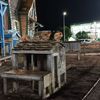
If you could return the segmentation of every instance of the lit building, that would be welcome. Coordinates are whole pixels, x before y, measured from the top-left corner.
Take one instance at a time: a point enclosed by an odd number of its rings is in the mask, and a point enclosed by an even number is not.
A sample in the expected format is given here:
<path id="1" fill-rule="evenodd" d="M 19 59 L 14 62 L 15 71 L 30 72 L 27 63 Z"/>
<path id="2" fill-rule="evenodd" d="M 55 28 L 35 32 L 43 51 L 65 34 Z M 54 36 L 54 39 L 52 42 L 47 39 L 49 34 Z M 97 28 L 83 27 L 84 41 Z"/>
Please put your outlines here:
<path id="1" fill-rule="evenodd" d="M 82 32 L 83 31 L 88 32 L 88 35 L 92 38 L 90 39 L 96 40 L 94 39 L 100 38 L 100 22 L 93 22 L 89 23 L 77 24 L 71 25 L 71 30 L 73 34 L 74 38 L 76 34 L 81 31 Z"/>

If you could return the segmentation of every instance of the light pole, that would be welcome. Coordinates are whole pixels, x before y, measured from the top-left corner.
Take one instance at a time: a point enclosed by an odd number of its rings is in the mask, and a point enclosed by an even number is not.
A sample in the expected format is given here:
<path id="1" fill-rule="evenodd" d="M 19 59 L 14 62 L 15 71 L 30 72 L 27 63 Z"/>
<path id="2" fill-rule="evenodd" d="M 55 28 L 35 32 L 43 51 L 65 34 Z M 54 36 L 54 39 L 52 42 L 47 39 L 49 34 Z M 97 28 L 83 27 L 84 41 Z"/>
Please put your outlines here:
<path id="1" fill-rule="evenodd" d="M 65 42 L 65 17 L 67 14 L 67 12 L 65 10 L 63 13 L 63 30 L 64 40 Z"/>
<path id="2" fill-rule="evenodd" d="M 95 41 L 97 38 L 97 24 L 98 23 L 94 22 L 94 29 L 95 37 Z"/>

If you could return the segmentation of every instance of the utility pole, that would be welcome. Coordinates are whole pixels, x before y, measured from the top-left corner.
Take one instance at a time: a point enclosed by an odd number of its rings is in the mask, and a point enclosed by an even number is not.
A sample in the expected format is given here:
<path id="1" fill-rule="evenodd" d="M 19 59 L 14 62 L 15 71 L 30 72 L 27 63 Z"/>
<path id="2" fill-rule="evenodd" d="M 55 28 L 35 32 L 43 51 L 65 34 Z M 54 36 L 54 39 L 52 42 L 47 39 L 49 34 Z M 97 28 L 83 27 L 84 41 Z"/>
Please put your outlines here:
<path id="1" fill-rule="evenodd" d="M 67 12 L 65 10 L 63 13 L 63 30 L 64 40 L 65 42 L 65 17 L 67 14 Z"/>

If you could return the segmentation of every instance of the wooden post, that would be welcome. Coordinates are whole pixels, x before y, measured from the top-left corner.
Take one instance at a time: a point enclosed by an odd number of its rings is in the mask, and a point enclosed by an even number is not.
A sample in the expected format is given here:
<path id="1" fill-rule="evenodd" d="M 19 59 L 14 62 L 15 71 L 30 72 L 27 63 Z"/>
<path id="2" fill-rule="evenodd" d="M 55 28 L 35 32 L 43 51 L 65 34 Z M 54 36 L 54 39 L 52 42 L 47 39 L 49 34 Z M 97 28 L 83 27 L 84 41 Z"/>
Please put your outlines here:
<path id="1" fill-rule="evenodd" d="M 80 52 L 78 52 L 78 60 L 80 60 Z"/>
<path id="2" fill-rule="evenodd" d="M 18 85 L 17 82 L 14 81 L 13 84 L 13 91 L 16 91 L 16 93 L 18 89 Z"/>
<path id="3" fill-rule="evenodd" d="M 3 78 L 3 89 L 5 96 L 7 93 L 7 79 L 5 78 Z"/>
<path id="4" fill-rule="evenodd" d="M 12 64 L 15 70 L 18 66 L 18 61 L 17 54 L 12 54 Z"/>
<path id="5" fill-rule="evenodd" d="M 51 67 L 52 61 L 52 57 L 53 56 L 49 55 L 47 57 L 47 69 L 48 71 L 52 71 Z"/>
<path id="6" fill-rule="evenodd" d="M 39 82 L 39 91 L 38 89 L 39 93 L 39 96 L 42 97 L 42 90 L 44 89 L 43 85 L 43 81 L 41 79 Z"/>
<path id="7" fill-rule="evenodd" d="M 31 58 L 31 67 L 33 71 L 34 69 L 34 64 L 33 57 L 34 57 L 32 53 Z"/>
<path id="8" fill-rule="evenodd" d="M 32 80 L 32 90 L 34 90 L 34 80 Z"/>
<path id="9" fill-rule="evenodd" d="M 40 58 L 41 57 L 37 56 L 37 68 L 40 69 L 41 69 L 41 65 Z"/>
<path id="10" fill-rule="evenodd" d="M 24 68 L 26 71 L 27 67 L 27 62 L 26 55 L 24 55 Z"/>
<path id="11" fill-rule="evenodd" d="M 55 56 L 51 55 L 51 63 L 52 61 L 51 65 L 51 69 L 52 75 L 51 74 L 52 80 L 52 90 L 54 93 L 55 87 L 55 83 L 54 79 L 55 81 L 54 74 L 54 57 Z"/>

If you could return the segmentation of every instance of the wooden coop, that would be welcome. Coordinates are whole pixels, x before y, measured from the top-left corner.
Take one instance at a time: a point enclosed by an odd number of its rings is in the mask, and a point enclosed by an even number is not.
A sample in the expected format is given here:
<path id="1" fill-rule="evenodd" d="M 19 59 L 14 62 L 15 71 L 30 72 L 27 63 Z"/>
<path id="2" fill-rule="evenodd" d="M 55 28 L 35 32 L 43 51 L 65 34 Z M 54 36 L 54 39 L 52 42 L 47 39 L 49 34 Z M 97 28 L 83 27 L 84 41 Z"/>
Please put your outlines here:
<path id="1" fill-rule="evenodd" d="M 24 42 L 18 43 L 16 47 L 15 46 L 12 52 L 13 54 L 12 61 L 12 66 L 13 64 L 12 70 L 5 72 L 0 76 L 3 78 L 3 83 L 4 95 L 9 94 L 9 91 L 13 93 L 21 94 L 23 90 L 23 93 L 30 93 L 34 95 L 34 97 L 38 97 L 43 99 L 48 97 L 52 94 L 59 90 L 66 82 L 66 67 L 65 62 L 66 64 L 65 53 L 65 48 L 62 43 L 58 42 L 50 41 L 37 41 L 31 42 L 27 41 L 29 42 Z M 8 88 L 9 80 L 12 80 L 12 84 L 10 89 Z"/>

